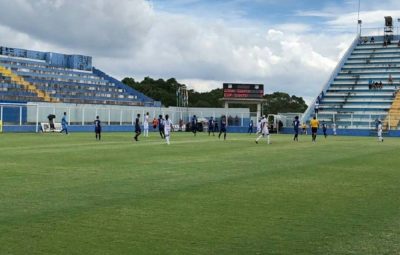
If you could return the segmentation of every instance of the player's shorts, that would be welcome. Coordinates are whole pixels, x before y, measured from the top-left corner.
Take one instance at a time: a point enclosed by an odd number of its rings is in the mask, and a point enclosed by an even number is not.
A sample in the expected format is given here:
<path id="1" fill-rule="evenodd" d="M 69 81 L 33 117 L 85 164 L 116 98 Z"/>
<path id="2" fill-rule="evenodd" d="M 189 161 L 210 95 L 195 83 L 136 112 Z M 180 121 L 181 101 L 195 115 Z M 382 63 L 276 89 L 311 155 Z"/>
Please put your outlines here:
<path id="1" fill-rule="evenodd" d="M 226 128 L 224 127 L 223 126 L 220 130 L 220 132 L 224 132 L 225 133 L 226 132 Z"/>
<path id="2" fill-rule="evenodd" d="M 95 133 L 101 133 L 101 127 L 96 127 L 95 129 Z"/>
<path id="3" fill-rule="evenodd" d="M 312 133 L 315 134 L 317 133 L 318 128 L 312 127 Z"/>
<path id="4" fill-rule="evenodd" d="M 145 122 L 144 124 L 144 128 L 145 130 L 149 129 L 149 124 Z"/>
<path id="5" fill-rule="evenodd" d="M 299 132 L 299 130 L 298 129 L 294 129 L 295 134 L 298 134 Z"/>
<path id="6" fill-rule="evenodd" d="M 164 129 L 164 132 L 165 136 L 169 136 L 170 134 L 170 129 Z"/>
<path id="7" fill-rule="evenodd" d="M 141 131 L 141 129 L 138 125 L 136 128 L 135 126 L 135 131 L 136 133 L 140 133 Z"/>
<path id="8" fill-rule="evenodd" d="M 378 135 L 379 137 L 382 136 L 382 131 L 378 131 Z"/>

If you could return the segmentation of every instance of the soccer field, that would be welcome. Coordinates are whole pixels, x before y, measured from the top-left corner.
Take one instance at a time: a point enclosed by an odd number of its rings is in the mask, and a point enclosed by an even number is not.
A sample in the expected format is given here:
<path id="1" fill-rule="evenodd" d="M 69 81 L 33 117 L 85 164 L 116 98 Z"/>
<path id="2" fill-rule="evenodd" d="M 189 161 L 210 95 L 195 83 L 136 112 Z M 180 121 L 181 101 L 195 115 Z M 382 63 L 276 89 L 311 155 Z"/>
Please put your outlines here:
<path id="1" fill-rule="evenodd" d="M 132 133 L 105 133 L 101 142 L 95 141 L 93 133 L 73 133 L 69 135 L 51 134 L 0 134 L 0 254 L 400 254 L 400 139 L 388 138 L 382 144 L 374 137 L 317 137 L 317 144 L 311 144 L 311 136 L 300 136 L 298 144 L 292 141 L 292 135 L 273 135 L 269 146 L 263 140 L 258 145 L 254 143 L 255 135 L 229 134 L 227 142 L 200 132 L 196 137 L 188 133 L 173 133 L 169 147 L 155 132 L 137 142 L 132 142 Z"/>

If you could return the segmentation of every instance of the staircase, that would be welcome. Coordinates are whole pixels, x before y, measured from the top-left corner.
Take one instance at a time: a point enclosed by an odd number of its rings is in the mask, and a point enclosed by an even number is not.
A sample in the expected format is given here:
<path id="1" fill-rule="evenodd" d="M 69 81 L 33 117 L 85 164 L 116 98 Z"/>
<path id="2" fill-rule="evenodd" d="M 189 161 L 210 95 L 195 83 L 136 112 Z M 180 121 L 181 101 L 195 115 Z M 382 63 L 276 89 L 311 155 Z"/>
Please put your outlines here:
<path id="1" fill-rule="evenodd" d="M 383 124 L 384 129 L 388 130 L 392 129 L 396 129 L 399 124 L 400 120 L 400 93 L 398 92 L 397 92 L 390 109 L 387 116 L 386 117 Z"/>
<path id="2" fill-rule="evenodd" d="M 57 100 L 52 98 L 49 94 L 44 91 L 37 89 L 36 86 L 24 80 L 23 77 L 19 76 L 15 74 L 9 69 L 6 68 L 2 66 L 0 66 L 0 74 L 11 79 L 12 82 L 21 86 L 26 90 L 31 92 L 36 93 L 39 98 L 46 102 L 58 102 Z"/>

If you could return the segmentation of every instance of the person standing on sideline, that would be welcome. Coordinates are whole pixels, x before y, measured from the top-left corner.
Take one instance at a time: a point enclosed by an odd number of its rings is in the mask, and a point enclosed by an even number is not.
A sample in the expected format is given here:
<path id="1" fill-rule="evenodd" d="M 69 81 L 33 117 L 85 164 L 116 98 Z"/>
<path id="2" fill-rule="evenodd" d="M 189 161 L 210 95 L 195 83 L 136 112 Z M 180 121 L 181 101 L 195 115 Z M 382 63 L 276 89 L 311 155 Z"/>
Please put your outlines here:
<path id="1" fill-rule="evenodd" d="M 379 120 L 378 119 L 377 133 L 378 137 L 378 141 L 383 142 L 383 140 L 384 140 L 382 135 L 383 131 L 383 126 L 381 121 Z"/>
<path id="2" fill-rule="evenodd" d="M 194 135 L 195 136 L 196 136 L 197 130 L 197 119 L 196 115 L 193 115 L 191 122 L 191 128 Z"/>
<path id="3" fill-rule="evenodd" d="M 316 141 L 317 133 L 319 125 L 319 121 L 317 120 L 315 116 L 314 116 L 312 120 L 311 119 L 310 124 L 312 131 L 312 142 L 315 143 Z"/>
<path id="4" fill-rule="evenodd" d="M 162 139 L 165 139 L 164 126 L 164 120 L 162 116 L 163 115 L 159 115 L 158 122 L 158 126 L 160 135 Z"/>
<path id="5" fill-rule="evenodd" d="M 322 124 L 323 133 L 326 140 L 327 137 L 327 125 L 324 121 Z"/>
<path id="6" fill-rule="evenodd" d="M 224 133 L 224 140 L 226 140 L 226 136 L 227 132 L 226 127 L 227 123 L 226 122 L 226 116 L 223 115 L 221 118 L 220 123 L 220 131 L 218 137 L 220 139 L 222 133 Z"/>
<path id="7" fill-rule="evenodd" d="M 99 141 L 101 140 L 101 122 L 98 115 L 97 117 L 96 115 L 96 120 L 94 121 L 95 129 L 95 134 L 96 140 L 100 140 Z"/>
<path id="8" fill-rule="evenodd" d="M 296 115 L 293 122 L 294 130 L 294 136 L 293 141 L 298 141 L 299 128 L 300 126 L 299 117 L 297 116 Z"/>
<path id="9" fill-rule="evenodd" d="M 215 123 L 213 117 L 210 117 L 210 120 L 208 122 L 208 133 L 210 137 L 211 131 L 213 134 L 214 137 L 215 135 L 214 131 Z"/>
<path id="10" fill-rule="evenodd" d="M 269 132 L 268 121 L 264 114 L 261 120 L 261 133 L 257 138 L 255 141 L 256 144 L 258 144 L 258 142 L 261 138 L 266 136 L 267 138 L 267 143 L 270 144 L 270 136 Z"/>
<path id="11" fill-rule="evenodd" d="M 137 114 L 137 117 L 135 121 L 135 132 L 136 134 L 134 138 L 135 141 L 138 141 L 138 137 L 139 137 L 141 133 L 140 118 L 140 114 Z"/>
<path id="12" fill-rule="evenodd" d="M 332 125 L 333 135 L 336 136 L 337 135 L 336 130 L 336 123 L 333 123 Z"/>
<path id="13" fill-rule="evenodd" d="M 63 129 L 59 132 L 62 133 L 65 131 L 65 132 L 68 136 L 68 124 L 67 115 L 65 111 L 61 121 L 62 128 Z"/>
<path id="14" fill-rule="evenodd" d="M 249 124 L 248 133 L 251 134 L 253 133 L 253 127 L 254 123 L 253 125 L 253 120 L 250 120 Z"/>
<path id="15" fill-rule="evenodd" d="M 319 110 L 319 103 L 318 100 L 315 104 L 314 109 L 316 116 L 318 114 Z"/>
<path id="16" fill-rule="evenodd" d="M 144 125 L 144 136 L 147 137 L 149 136 L 149 113 L 147 112 L 144 118 L 143 127 Z"/>
<path id="17" fill-rule="evenodd" d="M 164 136 L 168 145 L 170 144 L 170 136 L 172 123 L 169 119 L 169 115 L 167 115 L 169 114 L 165 115 L 165 119 L 163 124 L 164 128 Z"/>
<path id="18" fill-rule="evenodd" d="M 302 130 L 303 130 L 302 134 L 305 135 L 307 135 L 307 126 L 304 122 L 302 125 Z"/>

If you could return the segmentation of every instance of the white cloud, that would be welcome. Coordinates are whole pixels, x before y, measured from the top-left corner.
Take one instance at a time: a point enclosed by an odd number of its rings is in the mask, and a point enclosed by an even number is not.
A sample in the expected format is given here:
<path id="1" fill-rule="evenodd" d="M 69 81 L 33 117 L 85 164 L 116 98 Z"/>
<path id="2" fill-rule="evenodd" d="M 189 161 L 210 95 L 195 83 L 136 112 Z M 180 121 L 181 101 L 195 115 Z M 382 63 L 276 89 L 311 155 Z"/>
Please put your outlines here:
<path id="1" fill-rule="evenodd" d="M 265 84 L 267 93 L 282 91 L 308 98 L 315 96 L 328 78 L 335 65 L 350 43 L 354 35 L 344 34 L 331 34 L 313 31 L 308 24 L 293 23 L 266 26 L 248 21 L 236 25 L 223 20 L 204 19 L 187 15 L 173 14 L 152 9 L 148 1 L 140 0 L 120 0 L 116 2 L 104 0 L 42 0 L 38 1 L 18 0 L 12 2 L 0 0 L 1 7 L 0 14 L 0 36 L 6 46 L 51 51 L 93 55 L 95 65 L 118 78 L 129 76 L 139 79 L 146 76 L 167 78 L 174 77 L 199 91 L 203 91 L 222 86 L 222 82 L 252 82 Z M 353 14 L 345 14 L 334 18 L 329 24 L 333 26 L 340 26 L 348 24 Z"/>

